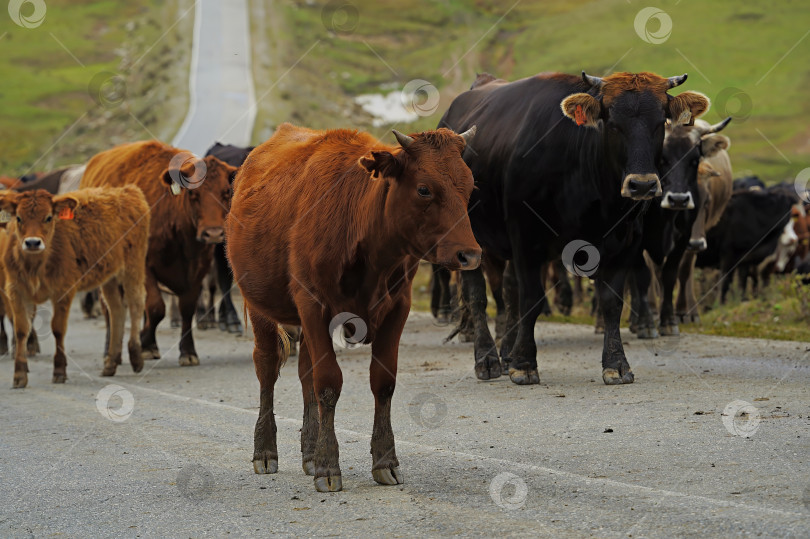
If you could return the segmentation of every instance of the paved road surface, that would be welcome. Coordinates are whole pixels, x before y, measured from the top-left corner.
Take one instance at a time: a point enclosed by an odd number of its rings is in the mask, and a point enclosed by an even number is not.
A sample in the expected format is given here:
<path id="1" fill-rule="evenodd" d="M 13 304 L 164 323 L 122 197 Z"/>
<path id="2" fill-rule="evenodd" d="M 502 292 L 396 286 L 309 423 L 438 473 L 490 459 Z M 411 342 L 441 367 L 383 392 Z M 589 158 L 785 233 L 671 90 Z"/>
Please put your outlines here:
<path id="1" fill-rule="evenodd" d="M 255 100 L 251 68 L 250 41 L 247 0 L 199 0 L 196 9 L 190 80 L 190 106 L 188 114 L 173 142 L 174 146 L 189 150 L 200 156 L 216 141 L 243 146 L 249 145 L 255 116 Z"/>
<path id="2" fill-rule="evenodd" d="M 276 391 L 280 468 L 278 475 L 256 475 L 251 471 L 252 431 L 257 414 L 258 388 L 250 357 L 252 341 L 213 330 L 195 332 L 201 367 L 178 367 L 177 330 L 160 327 L 159 340 L 165 359 L 151 363 L 137 376 L 124 364 L 115 378 L 98 378 L 103 333 L 99 322 L 83 320 L 75 307 L 67 337 L 69 381 L 64 385 L 50 384 L 52 338 L 43 339 L 43 353 L 32 360 L 29 388 L 11 390 L 12 361 L 0 359 L 0 489 L 0 537 L 67 536 L 185 537 L 280 534 L 286 536 L 342 534 L 349 536 L 532 535 L 563 537 L 690 537 L 750 535 L 807 537 L 810 533 L 810 359 L 805 344 L 692 336 L 672 341 L 659 355 L 629 334 L 627 350 L 638 380 L 631 386 L 605 387 L 600 380 L 600 340 L 588 327 L 539 323 L 536 331 L 541 352 L 541 386 L 517 387 L 504 379 L 484 383 L 473 379 L 470 344 L 440 344 L 448 328 L 435 326 L 428 315 L 412 314 L 403 339 L 392 421 L 406 484 L 395 487 L 376 486 L 371 477 L 369 448 L 373 403 L 368 384 L 368 347 L 339 352 L 345 383 L 336 418 L 345 491 L 321 495 L 301 470 L 298 442 L 302 407 L 294 357 L 284 369 Z M 735 420 L 721 414 L 736 399 L 750 404 L 749 415 Z"/>

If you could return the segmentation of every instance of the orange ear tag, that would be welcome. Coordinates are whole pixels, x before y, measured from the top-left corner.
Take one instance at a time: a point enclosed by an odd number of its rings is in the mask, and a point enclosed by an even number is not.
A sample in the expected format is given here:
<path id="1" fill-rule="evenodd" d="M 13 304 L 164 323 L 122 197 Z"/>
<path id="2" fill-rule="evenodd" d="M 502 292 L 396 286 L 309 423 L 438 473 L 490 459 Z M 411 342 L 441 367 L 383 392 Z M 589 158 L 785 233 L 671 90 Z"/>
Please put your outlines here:
<path id="1" fill-rule="evenodd" d="M 582 109 L 581 105 L 577 105 L 576 107 L 575 114 L 575 120 L 578 126 L 580 126 L 586 123 L 587 121 L 586 117 Z"/>
<path id="2" fill-rule="evenodd" d="M 65 220 L 69 220 L 74 219 L 74 213 L 70 207 L 65 207 L 59 212 L 58 217 L 60 219 Z"/>

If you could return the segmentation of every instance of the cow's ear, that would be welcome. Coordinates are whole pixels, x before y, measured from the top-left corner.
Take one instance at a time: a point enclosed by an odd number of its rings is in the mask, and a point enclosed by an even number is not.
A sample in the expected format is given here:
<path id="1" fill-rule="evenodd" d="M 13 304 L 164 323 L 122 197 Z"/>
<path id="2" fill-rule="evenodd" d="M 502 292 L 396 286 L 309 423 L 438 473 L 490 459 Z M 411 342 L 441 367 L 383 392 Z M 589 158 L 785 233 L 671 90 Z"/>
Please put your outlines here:
<path id="1" fill-rule="evenodd" d="M 371 151 L 358 160 L 359 165 L 371 174 L 373 179 L 377 179 L 384 177 L 398 178 L 402 173 L 404 169 L 404 163 L 402 162 L 404 151 L 399 154 L 395 155 L 387 151 Z"/>
<path id="2" fill-rule="evenodd" d="M 205 171 L 206 167 L 204 161 L 195 158 L 192 154 L 185 152 L 186 153 L 177 154 L 168 168 L 164 171 L 162 178 L 167 186 L 172 187 L 173 191 L 180 188 L 183 184 L 188 183 L 181 180 L 185 179 L 193 179 L 198 172 L 196 167 L 200 166 L 200 170 Z M 174 163 L 182 154 L 183 158 L 178 169 Z M 175 194 L 180 194 L 178 190 Z"/>
<path id="3" fill-rule="evenodd" d="M 0 192 L 0 228 L 5 228 L 7 223 L 11 221 L 16 212 L 19 193 L 8 191 Z"/>
<path id="4" fill-rule="evenodd" d="M 685 125 L 694 125 L 694 120 L 706 112 L 710 106 L 710 99 L 699 92 L 687 91 L 675 96 L 669 96 L 667 116 L 677 123 L 681 123 Z"/>
<path id="5" fill-rule="evenodd" d="M 729 138 L 723 135 L 714 134 L 703 138 L 701 142 L 701 152 L 704 157 L 711 157 L 716 154 L 721 150 L 727 150 L 731 144 Z"/>
<path id="6" fill-rule="evenodd" d="M 60 216 L 65 215 L 72 215 L 72 212 L 79 206 L 79 201 L 75 197 L 68 195 L 61 195 L 53 198 L 53 205 L 54 213 Z"/>
<path id="7" fill-rule="evenodd" d="M 564 115 L 575 121 L 579 126 L 584 125 L 589 127 L 596 128 L 600 117 L 602 108 L 599 100 L 586 93 L 577 93 L 567 97 L 562 101 L 561 106 Z"/>

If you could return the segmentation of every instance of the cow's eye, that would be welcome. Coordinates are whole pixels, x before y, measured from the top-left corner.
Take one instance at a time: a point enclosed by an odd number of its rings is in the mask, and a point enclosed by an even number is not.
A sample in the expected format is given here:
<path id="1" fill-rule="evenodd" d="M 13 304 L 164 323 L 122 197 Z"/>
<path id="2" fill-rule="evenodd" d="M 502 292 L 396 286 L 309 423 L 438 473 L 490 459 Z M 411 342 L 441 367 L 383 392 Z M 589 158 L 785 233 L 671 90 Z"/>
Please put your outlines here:
<path id="1" fill-rule="evenodd" d="M 430 190 L 427 186 L 421 185 L 417 187 L 417 193 L 422 197 L 427 198 L 431 197 L 431 192 Z"/>
<path id="2" fill-rule="evenodd" d="M 48 223 L 52 221 L 53 217 L 52 215 L 47 215 L 45 219 L 45 223 Z"/>

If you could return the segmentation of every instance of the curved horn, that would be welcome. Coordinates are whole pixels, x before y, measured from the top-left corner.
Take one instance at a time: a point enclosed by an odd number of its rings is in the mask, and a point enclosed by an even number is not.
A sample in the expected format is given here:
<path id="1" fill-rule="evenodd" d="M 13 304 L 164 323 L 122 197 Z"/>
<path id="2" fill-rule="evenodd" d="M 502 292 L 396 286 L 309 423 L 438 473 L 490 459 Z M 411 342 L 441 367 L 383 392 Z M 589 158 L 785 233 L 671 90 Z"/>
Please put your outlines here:
<path id="1" fill-rule="evenodd" d="M 698 128 L 701 136 L 716 133 L 721 131 L 729 124 L 733 117 L 728 117 L 720 122 L 716 124 L 703 128 Z"/>
<path id="2" fill-rule="evenodd" d="M 398 142 L 403 148 L 407 148 L 414 142 L 413 138 L 400 132 L 396 130 L 392 130 L 392 131 L 396 138 Z"/>
<path id="3" fill-rule="evenodd" d="M 593 76 L 587 75 L 583 69 L 582 74 L 582 78 L 585 83 L 595 88 L 599 89 L 603 86 L 604 82 L 602 78 Z"/>
<path id="4" fill-rule="evenodd" d="M 688 74 L 686 73 L 680 76 L 675 76 L 668 78 L 669 88 L 673 88 L 678 86 L 682 84 L 687 80 Z"/>
<path id="5" fill-rule="evenodd" d="M 467 145 L 472 138 L 473 138 L 476 133 L 477 129 L 477 126 L 473 125 L 473 126 L 468 129 L 468 130 L 464 132 L 459 134 L 464 140 Z"/>

